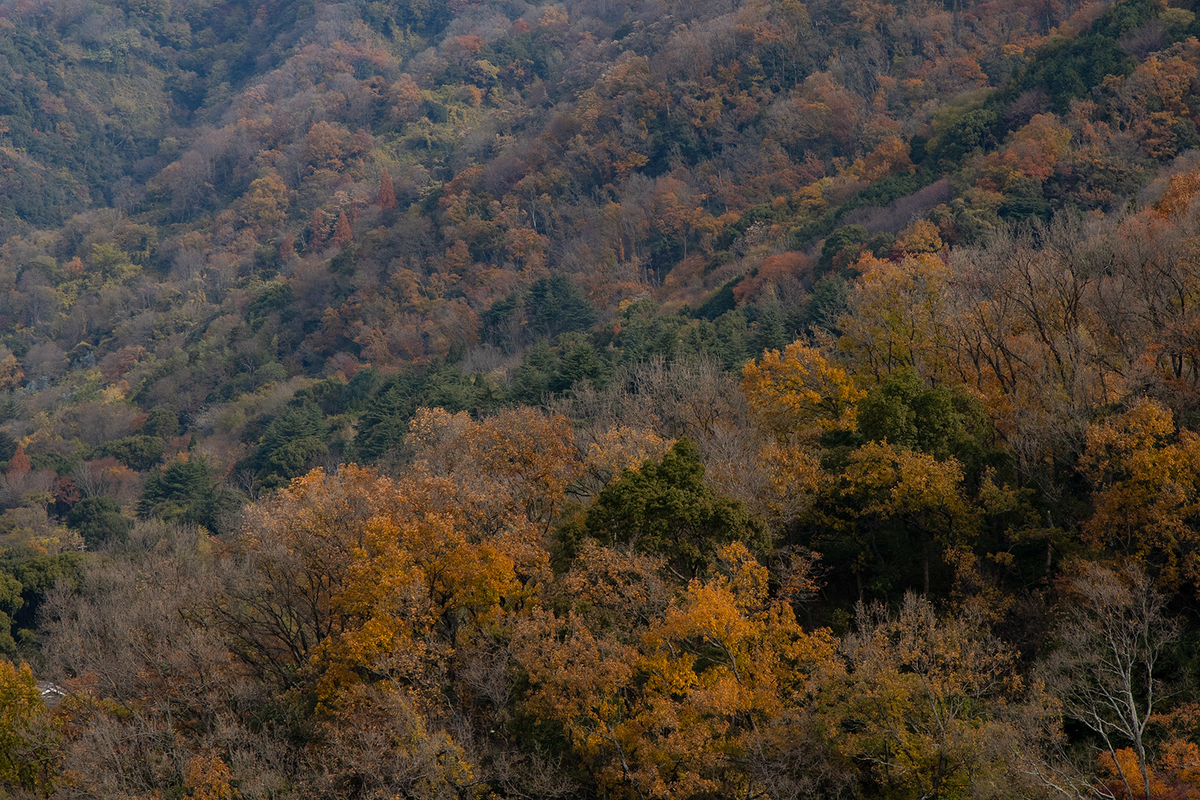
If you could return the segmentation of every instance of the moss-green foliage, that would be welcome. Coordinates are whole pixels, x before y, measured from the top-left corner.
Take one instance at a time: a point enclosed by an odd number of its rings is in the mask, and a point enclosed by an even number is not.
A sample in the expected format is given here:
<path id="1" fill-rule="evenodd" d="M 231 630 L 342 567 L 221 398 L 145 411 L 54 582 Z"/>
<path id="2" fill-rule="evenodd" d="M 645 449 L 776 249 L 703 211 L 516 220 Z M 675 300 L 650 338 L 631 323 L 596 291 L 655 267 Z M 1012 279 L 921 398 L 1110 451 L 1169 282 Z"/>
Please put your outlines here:
<path id="1" fill-rule="evenodd" d="M 661 463 L 646 461 L 638 471 L 626 470 L 617 481 L 603 490 L 586 514 L 585 529 L 587 534 L 608 545 L 630 545 L 639 552 L 663 556 L 670 567 L 683 575 L 695 575 L 710 563 L 715 553 L 722 545 L 741 540 L 760 548 L 765 546 L 764 531 L 740 503 L 720 495 L 705 483 L 703 464 L 698 447 L 688 439 L 681 439 L 663 457 Z"/>
<path id="2" fill-rule="evenodd" d="M 178 431 L 179 423 L 176 415 L 172 413 L 167 409 L 162 407 L 153 408 L 138 430 L 141 435 L 166 439 L 175 435 Z"/>
<path id="3" fill-rule="evenodd" d="M 142 518 L 158 517 L 164 521 L 200 525 L 211 530 L 218 530 L 223 516 L 232 509 L 235 500 L 225 488 L 219 486 L 208 460 L 201 455 L 177 459 L 149 475 L 137 507 L 137 514 Z"/>
<path id="4" fill-rule="evenodd" d="M 160 436 L 135 435 L 106 443 L 102 449 L 103 454 L 110 456 L 132 469 L 138 471 L 147 471 L 161 462 L 165 451 L 165 442 Z"/>
<path id="5" fill-rule="evenodd" d="M 536 405 L 552 394 L 560 394 L 584 383 L 599 387 L 606 385 L 613 372 L 613 364 L 611 358 L 599 351 L 589 337 L 581 335 L 562 336 L 555 347 L 543 338 L 526 352 L 524 359 L 513 375 L 511 394 L 513 400 L 520 403 Z"/>
<path id="6" fill-rule="evenodd" d="M 7 463 L 16 452 L 16 442 L 11 435 L 6 432 L 0 432 L 0 462 Z"/>
<path id="7" fill-rule="evenodd" d="M 106 545 L 122 543 L 126 540 L 134 522 L 123 514 L 119 504 L 113 498 L 102 496 L 85 498 L 76 504 L 67 515 L 66 522 L 69 527 L 78 531 L 89 549 L 96 549 Z"/>
<path id="8" fill-rule="evenodd" d="M 0 192 L 0 231 L 12 231 L 14 221 L 25 220 L 38 225 L 59 225 L 70 212 L 86 208 L 90 189 L 115 180 L 127 162 L 114 143 L 105 133 L 103 120 L 79 107 L 61 106 L 61 117 L 56 106 L 47 103 L 38 88 L 40 82 L 51 95 L 72 95 L 80 88 L 66 83 L 84 77 L 74 70 L 64 70 L 66 59 L 57 40 L 20 28 L 0 27 L 0 53 L 7 67 L 0 71 L 0 110 L 13 151 L 0 152 L 0 162 L 7 166 L 5 191 Z"/>
<path id="9" fill-rule="evenodd" d="M 529 287 L 527 303 L 529 310 L 529 326 L 534 337 L 553 337 L 563 333 L 585 329 L 593 324 L 596 317 L 594 308 L 573 281 L 566 275 L 557 274 L 550 277 L 537 280 Z"/>
<path id="10" fill-rule="evenodd" d="M 961 163 L 964 159 L 995 147 L 1002 135 L 1000 113 L 987 100 L 990 95 L 982 92 L 967 97 L 939 112 L 932 121 L 934 136 L 927 144 L 927 154 L 945 168 Z"/>
<path id="11" fill-rule="evenodd" d="M 967 392 L 964 387 L 929 387 L 913 369 L 905 369 L 894 373 L 867 394 L 858 407 L 859 431 L 867 441 L 885 441 L 898 447 L 925 452 L 940 460 L 952 457 L 962 463 L 969 477 L 978 478 L 982 469 L 995 461 L 997 454 L 991 422 L 981 401 Z"/>
<path id="12" fill-rule="evenodd" d="M 818 264 L 818 271 L 823 273 L 833 269 L 835 265 L 843 266 L 854 261 L 863 249 L 862 245 L 869 239 L 869 232 L 862 225 L 849 225 L 836 230 L 825 239 Z"/>

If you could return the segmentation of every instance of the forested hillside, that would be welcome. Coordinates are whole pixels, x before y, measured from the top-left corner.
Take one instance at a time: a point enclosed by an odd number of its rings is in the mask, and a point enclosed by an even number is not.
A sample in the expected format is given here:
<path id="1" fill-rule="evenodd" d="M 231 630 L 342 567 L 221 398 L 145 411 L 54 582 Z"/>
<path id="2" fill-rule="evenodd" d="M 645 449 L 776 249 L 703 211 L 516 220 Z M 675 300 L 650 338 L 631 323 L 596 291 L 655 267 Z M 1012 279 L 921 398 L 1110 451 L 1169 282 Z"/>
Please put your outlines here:
<path id="1" fill-rule="evenodd" d="M 0 798 L 612 798 L 621 800 L 1015 798 L 1200 800 L 1200 26 L 1187 0 L 897 0 L 575 0 L 537 5 L 521 0 L 271 0 L 257 4 L 192 0 L 0 0 Z"/>

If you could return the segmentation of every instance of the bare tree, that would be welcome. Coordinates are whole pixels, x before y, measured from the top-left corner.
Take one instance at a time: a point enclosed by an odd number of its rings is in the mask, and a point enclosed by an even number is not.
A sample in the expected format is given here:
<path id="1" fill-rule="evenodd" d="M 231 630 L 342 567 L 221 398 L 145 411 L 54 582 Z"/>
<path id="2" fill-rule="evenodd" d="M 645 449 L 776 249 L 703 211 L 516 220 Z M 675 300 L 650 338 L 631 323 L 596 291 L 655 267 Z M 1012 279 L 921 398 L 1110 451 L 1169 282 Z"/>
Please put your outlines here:
<path id="1" fill-rule="evenodd" d="M 1155 590 L 1149 577 L 1141 570 L 1130 566 L 1119 572 L 1089 562 L 1078 567 L 1078 574 L 1066 584 L 1062 615 L 1057 627 L 1058 646 L 1045 665 L 1046 687 L 1061 700 L 1064 715 L 1079 722 L 1096 736 L 1097 747 L 1109 755 L 1122 781 L 1126 797 L 1152 797 L 1146 730 L 1162 697 L 1162 683 L 1158 673 L 1163 658 L 1178 636 L 1178 625 L 1164 613 L 1165 600 Z M 1138 775 L 1131 774 L 1117 754 L 1123 747 L 1132 747 L 1137 759 Z M 1131 788 L 1140 781 L 1139 792 Z"/>

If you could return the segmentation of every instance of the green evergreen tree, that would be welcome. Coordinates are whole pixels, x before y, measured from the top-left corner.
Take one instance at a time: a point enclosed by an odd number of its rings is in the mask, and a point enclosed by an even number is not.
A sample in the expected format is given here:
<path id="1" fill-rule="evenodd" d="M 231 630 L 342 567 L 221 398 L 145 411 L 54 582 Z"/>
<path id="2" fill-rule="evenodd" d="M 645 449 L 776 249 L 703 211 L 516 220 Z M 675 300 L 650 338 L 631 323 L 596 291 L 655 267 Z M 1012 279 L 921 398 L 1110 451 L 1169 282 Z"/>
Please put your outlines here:
<path id="1" fill-rule="evenodd" d="M 698 447 L 691 440 L 681 439 L 663 457 L 661 463 L 647 460 L 639 471 L 626 470 L 620 479 L 603 490 L 587 513 L 585 527 L 587 534 L 611 546 L 626 544 L 643 553 L 665 556 L 669 568 L 683 576 L 696 576 L 707 566 L 718 548 L 733 541 L 742 540 L 757 548 L 767 547 L 765 531 L 739 502 L 718 494 L 704 482 L 705 471 Z"/>
<path id="2" fill-rule="evenodd" d="M 163 439 L 157 436 L 136 435 L 106 443 L 102 449 L 103 454 L 114 458 L 129 468 L 140 472 L 151 469 L 162 460 L 165 450 L 165 443 Z"/>
<path id="3" fill-rule="evenodd" d="M 293 478 L 305 473 L 313 466 L 315 461 L 329 452 L 325 440 L 326 432 L 318 409 L 312 402 L 307 402 L 298 407 L 288 408 L 273 420 L 260 439 L 253 460 L 263 487 L 274 488 L 286 484 Z"/>
<path id="4" fill-rule="evenodd" d="M 591 303 L 573 281 L 567 276 L 560 273 L 536 281 L 530 286 L 525 306 L 528 314 L 528 326 L 531 336 L 553 338 L 562 333 L 587 329 L 595 322 L 595 311 Z"/>
<path id="5" fill-rule="evenodd" d="M 232 498 L 219 487 L 207 459 L 201 456 L 175 460 L 148 477 L 137 507 L 138 516 L 144 518 L 157 517 L 166 521 L 200 525 L 212 530 L 218 530 L 220 518 L 230 507 Z"/>
<path id="6" fill-rule="evenodd" d="M 123 515 L 119 504 L 113 498 L 102 496 L 85 498 L 76 504 L 68 514 L 66 520 L 68 527 L 78 531 L 89 549 L 95 549 L 105 544 L 125 542 L 133 524 L 131 520 Z"/>

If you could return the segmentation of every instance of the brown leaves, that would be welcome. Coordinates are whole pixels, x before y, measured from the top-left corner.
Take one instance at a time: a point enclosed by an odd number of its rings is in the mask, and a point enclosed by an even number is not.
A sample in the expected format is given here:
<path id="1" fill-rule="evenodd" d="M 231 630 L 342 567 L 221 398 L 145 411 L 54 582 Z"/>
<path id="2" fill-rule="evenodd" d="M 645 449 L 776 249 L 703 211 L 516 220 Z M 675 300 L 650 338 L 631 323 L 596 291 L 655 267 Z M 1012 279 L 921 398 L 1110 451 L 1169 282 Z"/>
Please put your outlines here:
<path id="1" fill-rule="evenodd" d="M 569 422 L 562 415 L 548 415 L 531 407 L 504 410 L 476 424 L 466 413 L 452 415 L 442 409 L 421 409 L 411 422 L 406 447 L 412 454 L 415 477 L 424 474 L 451 479 L 450 494 L 463 512 L 484 530 L 497 531 L 518 517 L 544 531 L 557 514 L 566 497 L 567 487 L 582 474 L 582 466 L 574 446 Z"/>

